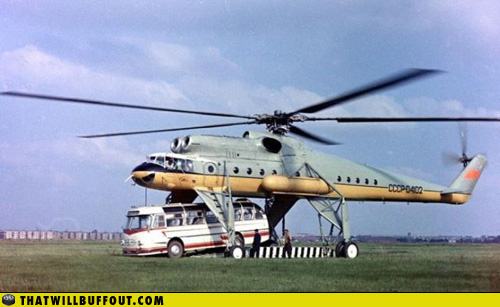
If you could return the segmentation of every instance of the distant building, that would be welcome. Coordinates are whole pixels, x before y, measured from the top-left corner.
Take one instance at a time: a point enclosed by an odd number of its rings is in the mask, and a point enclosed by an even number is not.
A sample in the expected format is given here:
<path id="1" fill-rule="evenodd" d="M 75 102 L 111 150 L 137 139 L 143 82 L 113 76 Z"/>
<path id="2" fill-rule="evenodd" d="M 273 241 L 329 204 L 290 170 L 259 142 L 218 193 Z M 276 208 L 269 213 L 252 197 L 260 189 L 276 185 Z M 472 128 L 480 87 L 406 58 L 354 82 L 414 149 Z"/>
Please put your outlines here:
<path id="1" fill-rule="evenodd" d="M 113 241 L 117 241 L 121 240 L 122 232 L 101 232 L 94 230 L 90 232 L 76 231 L 58 231 L 50 230 L 46 231 L 40 230 L 0 230 L 0 240 L 76 240 L 80 241 L 83 240 L 96 240 Z"/>

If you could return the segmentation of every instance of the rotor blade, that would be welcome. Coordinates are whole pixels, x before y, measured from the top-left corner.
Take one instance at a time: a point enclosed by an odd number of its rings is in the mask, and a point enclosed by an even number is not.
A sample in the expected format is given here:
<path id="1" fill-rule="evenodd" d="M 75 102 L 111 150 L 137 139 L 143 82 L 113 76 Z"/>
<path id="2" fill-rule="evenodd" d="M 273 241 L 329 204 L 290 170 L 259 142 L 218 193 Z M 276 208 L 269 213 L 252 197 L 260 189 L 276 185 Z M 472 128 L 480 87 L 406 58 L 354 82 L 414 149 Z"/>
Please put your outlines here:
<path id="1" fill-rule="evenodd" d="M 81 138 L 97 138 L 106 137 L 123 136 L 128 135 L 147 134 L 152 133 L 169 132 L 174 131 L 189 130 L 207 128 L 212 128 L 232 126 L 243 125 L 255 124 L 255 121 L 248 121 L 246 122 L 238 122 L 222 124 L 206 125 L 200 126 L 196 126 L 177 128 L 164 129 L 154 130 L 134 131 L 130 132 L 122 132 L 102 134 L 91 135 L 79 136 Z"/>
<path id="2" fill-rule="evenodd" d="M 312 134 L 306 131 L 295 126 L 290 126 L 290 132 L 308 139 L 310 139 L 323 144 L 330 145 L 339 145 L 342 143 L 335 142 Z"/>
<path id="3" fill-rule="evenodd" d="M 209 116 L 230 117 L 237 118 L 254 119 L 256 117 L 233 114 L 213 112 L 209 112 L 177 109 L 148 106 L 135 105 L 119 103 L 85 99 L 77 98 L 66 97 L 37 94 L 19 92 L 11 91 L 6 92 L 1 92 L 0 95 L 16 97 L 23 98 L 30 98 L 35 99 L 57 101 L 69 103 L 75 103 L 96 105 L 114 107 L 148 110 L 170 112 L 193 114 L 204 115 Z"/>
<path id="4" fill-rule="evenodd" d="M 377 81 L 354 90 L 345 93 L 320 103 L 305 107 L 288 114 L 291 115 L 299 113 L 314 113 L 349 101 L 356 98 L 392 87 L 433 74 L 440 72 L 439 70 L 419 69 L 408 69 L 399 73 Z"/>
<path id="5" fill-rule="evenodd" d="M 457 154 L 452 152 L 446 151 L 447 152 L 442 152 L 441 155 L 442 161 L 445 166 L 449 166 L 454 165 L 461 163 L 461 156 Z"/>
<path id="6" fill-rule="evenodd" d="M 464 122 L 460 122 L 462 123 L 459 123 L 459 130 L 461 146 L 461 150 L 462 156 L 466 157 L 467 151 L 467 144 L 468 136 L 467 138 L 468 132 L 467 126 Z"/>
<path id="7" fill-rule="evenodd" d="M 306 121 L 336 121 L 340 123 L 371 123 L 394 122 L 500 122 L 500 118 L 494 117 L 308 117 L 303 120 Z"/>

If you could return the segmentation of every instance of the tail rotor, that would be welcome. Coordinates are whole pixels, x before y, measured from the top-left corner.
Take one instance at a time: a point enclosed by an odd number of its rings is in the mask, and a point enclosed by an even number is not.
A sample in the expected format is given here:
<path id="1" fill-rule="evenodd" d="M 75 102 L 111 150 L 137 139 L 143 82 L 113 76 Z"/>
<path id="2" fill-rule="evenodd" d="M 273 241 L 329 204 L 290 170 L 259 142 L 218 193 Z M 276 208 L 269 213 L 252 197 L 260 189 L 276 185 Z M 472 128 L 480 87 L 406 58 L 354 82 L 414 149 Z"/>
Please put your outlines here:
<path id="1" fill-rule="evenodd" d="M 472 159 L 473 158 L 467 155 L 468 141 L 468 131 L 466 123 L 459 123 L 459 135 L 461 146 L 461 154 L 450 152 L 444 152 L 442 155 L 443 161 L 446 165 L 450 165 L 458 163 L 462 164 L 465 169 Z"/>

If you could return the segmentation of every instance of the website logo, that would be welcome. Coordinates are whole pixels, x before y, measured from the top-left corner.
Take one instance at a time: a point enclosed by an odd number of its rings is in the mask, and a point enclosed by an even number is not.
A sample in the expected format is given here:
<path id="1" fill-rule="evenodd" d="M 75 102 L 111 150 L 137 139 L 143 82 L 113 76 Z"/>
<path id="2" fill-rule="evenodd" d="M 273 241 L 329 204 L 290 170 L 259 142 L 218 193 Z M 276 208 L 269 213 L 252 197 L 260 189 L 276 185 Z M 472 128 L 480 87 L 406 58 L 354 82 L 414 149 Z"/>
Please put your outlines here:
<path id="1" fill-rule="evenodd" d="M 2 298 L 2 303 L 7 306 L 13 305 L 15 302 L 15 297 L 11 294 L 4 294 Z"/>

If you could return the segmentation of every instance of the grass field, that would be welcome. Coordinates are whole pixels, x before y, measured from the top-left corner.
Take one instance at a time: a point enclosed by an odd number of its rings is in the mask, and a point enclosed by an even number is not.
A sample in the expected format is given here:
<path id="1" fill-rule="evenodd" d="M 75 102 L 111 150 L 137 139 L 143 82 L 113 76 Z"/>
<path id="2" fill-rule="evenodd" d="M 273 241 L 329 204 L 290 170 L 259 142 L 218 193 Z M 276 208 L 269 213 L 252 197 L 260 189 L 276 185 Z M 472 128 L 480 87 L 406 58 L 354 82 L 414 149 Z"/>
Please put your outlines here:
<path id="1" fill-rule="evenodd" d="M 311 292 L 380 291 L 423 292 L 449 291 L 500 292 L 500 245 L 411 245 L 407 244 L 389 245 L 360 244 L 361 254 L 357 259 L 248 259 L 238 260 L 218 258 L 203 258 L 195 257 L 173 260 L 163 257 L 138 258 L 121 256 L 121 249 L 117 243 L 76 242 L 12 242 L 2 241 L 0 245 L 0 291 L 146 291 L 187 292 L 191 291 L 244 292 Z"/>

